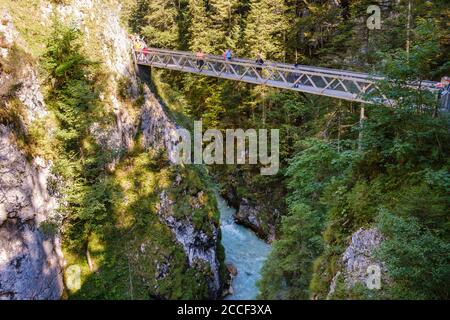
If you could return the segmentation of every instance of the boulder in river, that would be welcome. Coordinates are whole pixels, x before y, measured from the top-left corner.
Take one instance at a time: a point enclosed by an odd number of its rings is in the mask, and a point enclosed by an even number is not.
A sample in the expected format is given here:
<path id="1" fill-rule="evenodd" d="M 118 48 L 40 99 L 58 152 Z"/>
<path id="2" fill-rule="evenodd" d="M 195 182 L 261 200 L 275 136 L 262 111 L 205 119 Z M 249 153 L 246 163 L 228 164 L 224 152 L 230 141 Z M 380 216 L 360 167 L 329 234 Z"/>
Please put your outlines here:
<path id="1" fill-rule="evenodd" d="M 264 214 L 261 213 L 268 210 L 258 204 L 254 204 L 249 200 L 243 197 L 240 203 L 239 208 L 235 214 L 234 218 L 236 223 L 240 224 L 249 228 L 253 231 L 262 239 L 263 239 L 269 243 L 273 242 L 275 239 L 275 229 L 272 223 L 266 222 L 261 219 Z"/>
<path id="2" fill-rule="evenodd" d="M 227 269 L 230 275 L 233 277 L 237 276 L 238 272 L 237 268 L 231 263 L 227 263 L 227 265 L 226 263 Z"/>

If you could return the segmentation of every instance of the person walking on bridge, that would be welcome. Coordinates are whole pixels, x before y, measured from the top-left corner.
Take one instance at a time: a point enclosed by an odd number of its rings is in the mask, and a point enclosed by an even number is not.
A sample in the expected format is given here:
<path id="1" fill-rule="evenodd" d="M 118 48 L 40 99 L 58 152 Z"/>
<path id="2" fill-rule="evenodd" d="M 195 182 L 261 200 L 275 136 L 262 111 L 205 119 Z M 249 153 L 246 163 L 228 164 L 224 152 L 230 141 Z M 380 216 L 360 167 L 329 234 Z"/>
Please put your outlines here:
<path id="1" fill-rule="evenodd" d="M 438 93 L 438 98 L 441 104 L 441 108 L 446 111 L 450 111 L 450 77 L 447 77 L 447 76 L 442 78 L 440 83 L 438 85 L 439 90 Z"/>
<path id="2" fill-rule="evenodd" d="M 233 57 L 233 54 L 231 49 L 229 47 L 223 54 L 223 58 L 225 62 L 232 62 L 231 61 Z M 225 69 L 227 73 L 230 72 L 230 66 L 226 63 L 225 64 Z"/>
<path id="3" fill-rule="evenodd" d="M 134 41 L 134 49 L 138 58 L 138 59 L 142 59 L 143 57 L 141 50 L 142 50 L 142 46 L 140 42 L 138 41 Z"/>
<path id="4" fill-rule="evenodd" d="M 146 60 L 147 60 L 150 52 L 149 48 L 146 46 L 145 46 L 142 51 L 143 55 L 145 59 Z"/>
<path id="5" fill-rule="evenodd" d="M 197 66 L 197 68 L 201 71 L 202 71 L 204 64 L 205 54 L 201 48 L 196 54 Z"/>
<path id="6" fill-rule="evenodd" d="M 260 77 L 262 76 L 262 65 L 264 64 L 264 60 L 262 58 L 261 54 L 259 54 L 258 53 L 257 58 L 255 62 L 258 66 L 256 69 Z"/>
<path id="7" fill-rule="evenodd" d="M 223 57 L 225 61 L 231 61 L 233 57 L 233 53 L 231 49 L 229 48 L 223 53 Z"/>
<path id="8" fill-rule="evenodd" d="M 136 39 L 133 40 L 134 44 L 135 51 L 141 51 L 142 49 L 142 45 L 140 41 Z"/>
<path id="9" fill-rule="evenodd" d="M 301 81 L 299 80 L 300 74 L 296 72 L 297 73 L 292 73 L 292 72 L 290 73 L 291 79 L 290 81 L 294 83 L 293 88 L 299 88 L 301 84 Z M 294 65 L 295 69 L 297 69 L 301 66 L 297 63 Z"/>

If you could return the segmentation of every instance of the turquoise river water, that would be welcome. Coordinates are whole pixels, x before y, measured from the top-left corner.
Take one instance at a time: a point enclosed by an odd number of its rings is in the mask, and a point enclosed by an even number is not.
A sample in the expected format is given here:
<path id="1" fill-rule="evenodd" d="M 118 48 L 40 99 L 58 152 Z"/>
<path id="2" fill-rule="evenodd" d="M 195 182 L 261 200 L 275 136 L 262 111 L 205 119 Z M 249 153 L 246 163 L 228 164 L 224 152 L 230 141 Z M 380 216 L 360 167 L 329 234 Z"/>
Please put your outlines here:
<path id="1" fill-rule="evenodd" d="M 271 246 L 258 238 L 254 232 L 247 228 L 239 225 L 235 223 L 233 217 L 235 210 L 227 205 L 226 201 L 221 197 L 217 195 L 218 206 L 221 216 L 222 243 L 225 249 L 227 263 L 231 263 L 238 269 L 238 275 L 234 278 L 232 286 L 235 293 L 226 297 L 227 300 L 251 300 L 256 298 L 259 292 L 256 286 L 256 282 L 260 279 L 260 271 L 271 249 Z"/>

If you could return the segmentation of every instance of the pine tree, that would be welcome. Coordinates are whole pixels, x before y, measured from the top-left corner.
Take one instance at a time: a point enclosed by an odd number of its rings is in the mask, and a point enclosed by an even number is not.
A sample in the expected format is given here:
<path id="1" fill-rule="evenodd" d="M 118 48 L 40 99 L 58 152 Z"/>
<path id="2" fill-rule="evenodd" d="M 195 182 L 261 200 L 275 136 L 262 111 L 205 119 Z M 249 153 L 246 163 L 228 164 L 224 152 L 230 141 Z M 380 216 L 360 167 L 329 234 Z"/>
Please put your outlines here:
<path id="1" fill-rule="evenodd" d="M 286 31 L 288 26 L 285 15 L 284 15 L 286 8 L 283 0 L 252 0 L 250 12 L 247 21 L 247 25 L 244 34 L 244 41 L 246 48 L 246 54 L 251 57 L 255 57 L 260 53 L 268 59 L 283 60 L 285 56 L 284 51 L 284 46 Z"/>
<path id="2" fill-rule="evenodd" d="M 142 33 L 145 37 L 148 45 L 163 48 L 176 48 L 179 42 L 178 39 L 179 34 L 178 30 L 177 19 L 178 12 L 177 5 L 175 0 L 153 0 L 149 2 L 148 9 L 148 13 L 145 17 L 145 25 L 142 29 Z"/>
<path id="3" fill-rule="evenodd" d="M 129 20 L 129 24 L 131 28 L 131 30 L 135 33 L 140 33 L 142 29 L 143 26 L 145 26 L 145 18 L 149 11 L 149 0 L 137 0 L 137 4 L 133 7 Z"/>
<path id="4" fill-rule="evenodd" d="M 237 11 L 239 4 L 237 0 L 211 0 L 206 2 L 202 0 L 189 0 L 189 5 L 190 25 L 189 29 L 190 43 L 190 48 L 195 51 L 201 48 L 206 52 L 219 55 L 228 48 L 236 49 L 241 35 L 241 29 L 239 23 L 240 17 Z"/>
<path id="5" fill-rule="evenodd" d="M 204 52 L 211 53 L 213 50 L 213 39 L 216 35 L 211 32 L 211 24 L 207 14 L 206 6 L 204 0 L 189 0 L 189 8 L 190 22 L 189 31 L 190 39 L 189 44 L 190 50 L 195 51 L 203 50 Z"/>
<path id="6" fill-rule="evenodd" d="M 211 9 L 210 15 L 211 23 L 211 27 L 214 32 L 215 36 L 213 40 L 213 45 L 216 51 L 223 51 L 229 48 L 235 49 L 239 36 L 240 29 L 238 23 L 237 15 L 235 11 L 238 4 L 238 0 L 210 0 L 209 5 Z"/>
<path id="7" fill-rule="evenodd" d="M 216 0 L 212 0 L 207 3 L 202 0 L 189 0 L 189 11 L 190 19 L 189 35 L 190 39 L 189 44 L 192 51 L 202 50 L 207 53 L 220 55 L 227 47 L 233 48 L 234 39 L 239 38 L 236 34 L 236 20 L 233 16 L 233 8 L 237 5 L 237 0 L 230 0 L 224 1 Z M 184 82 L 187 95 L 192 102 L 189 108 L 190 114 L 196 118 L 203 118 L 204 125 L 208 127 L 217 127 L 220 121 L 221 116 L 225 110 L 221 94 L 223 90 L 223 83 L 218 83 L 216 79 L 205 78 L 201 78 L 187 75 Z"/>

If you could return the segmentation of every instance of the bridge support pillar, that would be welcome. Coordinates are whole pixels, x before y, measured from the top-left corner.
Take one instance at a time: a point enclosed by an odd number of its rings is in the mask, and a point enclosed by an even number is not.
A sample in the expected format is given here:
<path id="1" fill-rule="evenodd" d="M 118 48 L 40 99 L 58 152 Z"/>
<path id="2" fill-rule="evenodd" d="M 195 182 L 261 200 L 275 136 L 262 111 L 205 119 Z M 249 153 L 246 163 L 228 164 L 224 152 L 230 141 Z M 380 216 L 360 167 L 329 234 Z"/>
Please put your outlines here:
<path id="1" fill-rule="evenodd" d="M 135 67 L 135 71 L 137 75 L 141 80 L 142 81 L 148 85 L 151 85 L 151 68 L 150 66 L 142 65 L 138 64 L 138 61 L 137 56 L 135 51 L 133 51 L 133 59 Z"/>
<path id="2" fill-rule="evenodd" d="M 360 128 L 359 128 L 360 130 L 358 138 L 358 150 L 362 151 L 362 144 L 363 134 L 364 122 L 366 118 L 365 115 L 365 110 L 364 105 L 362 105 L 360 111 L 360 119 L 359 124 Z"/>
<path id="3" fill-rule="evenodd" d="M 145 83 L 149 85 L 151 84 L 151 68 L 150 66 L 142 65 L 138 65 L 137 68 L 137 74 L 140 79 Z"/>

